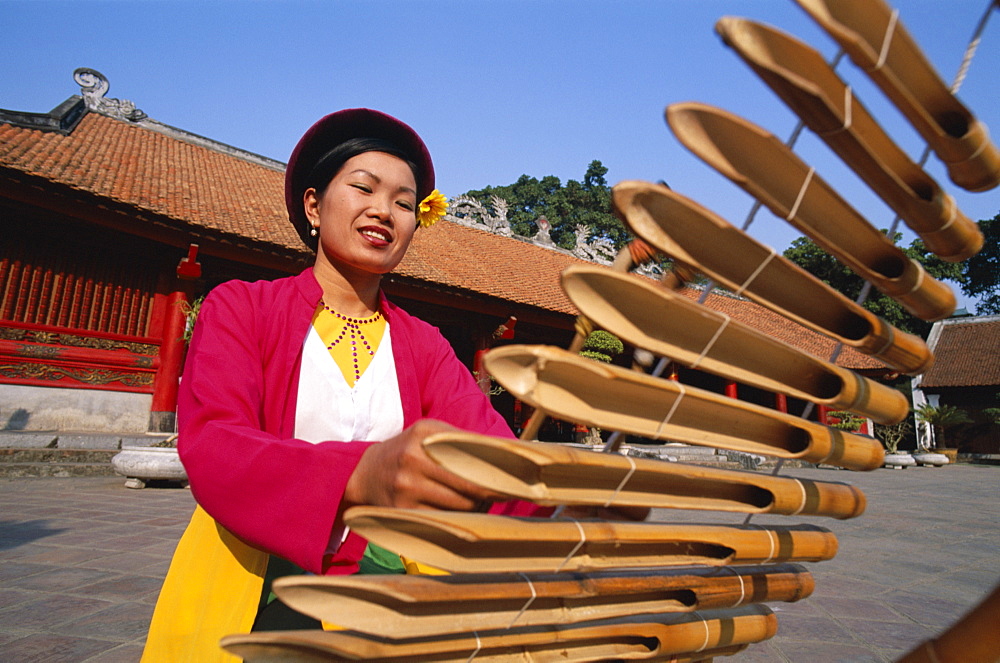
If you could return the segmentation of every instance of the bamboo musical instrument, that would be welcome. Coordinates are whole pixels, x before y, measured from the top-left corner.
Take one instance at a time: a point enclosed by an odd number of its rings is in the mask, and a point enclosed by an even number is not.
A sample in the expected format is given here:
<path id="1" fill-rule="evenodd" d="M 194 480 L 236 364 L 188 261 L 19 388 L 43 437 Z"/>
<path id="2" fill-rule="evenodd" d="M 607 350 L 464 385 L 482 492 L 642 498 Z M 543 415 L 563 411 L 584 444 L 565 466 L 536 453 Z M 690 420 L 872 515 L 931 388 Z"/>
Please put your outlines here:
<path id="1" fill-rule="evenodd" d="M 658 612 L 687 612 L 734 607 L 745 604 L 772 601 L 795 602 L 811 594 L 814 584 L 811 574 L 797 564 L 670 569 L 620 570 L 592 573 L 527 574 L 521 573 L 465 574 L 458 576 L 379 575 L 333 576 L 296 576 L 276 579 L 272 589 L 286 605 L 309 616 L 351 630 L 378 635 L 391 623 L 394 637 L 414 637 L 429 633 L 442 634 L 525 626 L 572 623 Z"/>
<path id="2" fill-rule="evenodd" d="M 869 470 L 882 466 L 884 454 L 881 444 L 876 440 L 826 426 L 792 415 L 673 381 L 599 362 L 550 346 L 514 346 L 497 347 L 485 356 L 484 364 L 492 376 L 514 396 L 559 418 L 602 428 L 638 435 L 649 439 L 674 441 L 817 463 L 826 463 L 856 470 Z"/>
<path id="3" fill-rule="evenodd" d="M 898 13 L 882 0 L 795 0 L 846 52 L 852 60 L 890 99 L 947 167 L 951 181 L 969 191 L 986 191 L 1000 183 L 1000 152 L 990 140 L 987 129 L 951 92 L 898 18 Z"/>
<path id="4" fill-rule="evenodd" d="M 361 660 L 365 657 L 354 656 L 346 657 L 342 647 L 334 651 L 323 641 L 310 635 L 319 631 L 278 631 L 280 632 L 255 633 L 227 638 L 223 641 L 224 648 L 250 663 L 330 663 Z M 415 659 L 409 655 L 388 657 L 380 656 L 377 660 L 389 663 L 410 663 L 415 660 L 443 663 L 470 663 L 470 658 L 478 662 L 501 662 L 508 663 L 512 660 L 527 661 L 547 661 L 539 651 L 485 651 L 480 648 L 474 657 L 462 652 Z M 717 657 L 734 655 L 747 649 L 748 643 L 724 647 L 710 648 L 697 652 L 644 656 L 643 660 L 670 663 L 710 663 Z M 605 661 L 610 659 L 589 657 L 577 659 L 581 661 Z M 583 656 L 585 652 L 581 645 L 573 649 L 576 655 Z M 630 656 L 620 656 L 610 660 L 628 660 Z M 557 663 L 566 663 L 564 655 Z M 606 649 L 594 653 L 607 654 Z"/>
<path id="5" fill-rule="evenodd" d="M 611 333 L 632 344 L 685 365 L 764 389 L 823 404 L 835 410 L 848 410 L 870 417 L 878 423 L 889 424 L 902 420 L 910 410 L 905 396 L 897 390 L 815 357 L 717 312 L 639 277 L 614 273 L 600 267 L 580 265 L 567 268 L 562 275 L 562 286 L 567 295 L 580 312 Z"/>
<path id="6" fill-rule="evenodd" d="M 984 238 L 977 225 L 960 211 L 954 198 L 948 194 L 890 138 L 848 87 L 817 51 L 804 43 L 772 27 L 733 17 L 724 17 L 717 22 L 716 30 L 722 38 L 799 117 L 819 137 L 881 197 L 923 240 L 928 249 L 945 260 L 955 262 L 969 258 L 981 249 Z"/>
<path id="7" fill-rule="evenodd" d="M 663 186 L 637 181 L 625 181 L 613 187 L 613 198 L 616 208 L 634 232 L 665 253 L 695 267 L 714 280 L 776 312 L 818 332 L 832 337 L 905 373 L 917 374 L 927 371 L 933 363 L 933 355 L 921 339 L 893 327 L 880 318 L 849 300 L 837 291 L 695 202 Z"/>
<path id="8" fill-rule="evenodd" d="M 935 321 L 949 316 L 955 311 L 956 299 L 950 288 L 927 274 L 921 264 L 905 255 L 902 250 L 869 223 L 807 164 L 771 133 L 726 111 L 698 102 L 669 105 L 666 112 L 667 121 L 677 138 L 691 151 L 763 204 L 777 216 L 786 220 L 880 291 L 898 301 L 912 314 L 924 320 Z"/>
<path id="9" fill-rule="evenodd" d="M 486 514 L 377 507 L 353 507 L 344 518 L 353 531 L 383 547 L 420 562 L 453 573 L 487 573 L 501 570 L 511 573 L 545 573 L 647 568 L 698 564 L 712 566 L 736 564 L 820 561 L 831 559 L 837 552 L 837 539 L 829 530 L 812 525 L 790 526 L 732 526 L 619 521 L 531 518 Z"/>
<path id="10" fill-rule="evenodd" d="M 997 621 L 1000 614 L 1000 585 L 998 585 L 985 598 L 942 633 L 919 644 L 898 661 L 898 663 L 995 663 L 1000 660 L 1000 632 L 997 628 Z"/>
<path id="11" fill-rule="evenodd" d="M 650 459 L 600 453 L 553 444 L 515 441 L 456 431 L 429 436 L 423 443 L 428 454 L 445 468 L 478 484 L 504 494 L 546 505 L 574 504 L 603 506 L 614 505 L 793 515 L 809 514 L 844 519 L 859 516 L 865 509 L 864 493 L 847 484 L 765 475 L 760 473 L 692 466 Z"/>
<path id="12" fill-rule="evenodd" d="M 250 661 L 303 660 L 299 658 L 277 658 L 289 654 L 328 657 L 312 659 L 318 661 L 372 659 L 391 661 L 508 661 L 515 656 L 521 660 L 544 662 L 554 661 L 656 660 L 674 654 L 695 653 L 765 640 L 776 633 L 776 618 L 766 606 L 756 604 L 719 611 L 642 615 L 583 623 L 578 625 L 518 628 L 406 639 L 393 639 L 346 631 L 290 631 L 227 636 L 221 643 L 226 650 Z"/>

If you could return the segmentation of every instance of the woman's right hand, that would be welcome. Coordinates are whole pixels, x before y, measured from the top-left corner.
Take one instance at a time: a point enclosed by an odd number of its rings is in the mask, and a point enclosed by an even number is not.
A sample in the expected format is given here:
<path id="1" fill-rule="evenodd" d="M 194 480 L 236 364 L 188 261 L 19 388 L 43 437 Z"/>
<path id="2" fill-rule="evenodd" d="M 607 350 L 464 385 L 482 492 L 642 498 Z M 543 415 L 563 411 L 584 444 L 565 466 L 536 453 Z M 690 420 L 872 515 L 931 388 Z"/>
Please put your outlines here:
<path id="1" fill-rule="evenodd" d="M 441 467 L 426 454 L 422 445 L 423 439 L 436 433 L 457 430 L 454 426 L 436 420 L 424 419 L 384 442 L 372 445 L 366 450 L 348 481 L 344 495 L 345 506 L 364 505 L 468 511 L 480 509 L 484 503 L 509 499 L 505 496 L 483 488 Z"/>

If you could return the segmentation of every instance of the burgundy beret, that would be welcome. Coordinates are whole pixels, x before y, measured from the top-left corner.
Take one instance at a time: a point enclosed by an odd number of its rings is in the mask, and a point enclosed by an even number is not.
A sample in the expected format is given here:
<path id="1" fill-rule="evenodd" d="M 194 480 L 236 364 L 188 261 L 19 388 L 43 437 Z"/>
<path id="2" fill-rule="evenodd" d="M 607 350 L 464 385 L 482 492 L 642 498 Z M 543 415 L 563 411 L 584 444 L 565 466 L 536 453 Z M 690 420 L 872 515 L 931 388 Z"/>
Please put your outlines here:
<path id="1" fill-rule="evenodd" d="M 285 191 L 286 205 L 290 219 L 297 230 L 303 230 L 308 226 L 303 207 L 303 198 L 306 180 L 317 161 L 333 148 L 348 140 L 355 138 L 375 138 L 389 141 L 405 153 L 418 168 L 421 176 L 417 192 L 417 202 L 421 201 L 435 189 L 434 169 L 430 154 L 421 138 L 411 127 L 391 116 L 374 110 L 360 108 L 342 110 L 328 115 L 316 122 L 301 138 L 290 156 L 285 172 Z"/>

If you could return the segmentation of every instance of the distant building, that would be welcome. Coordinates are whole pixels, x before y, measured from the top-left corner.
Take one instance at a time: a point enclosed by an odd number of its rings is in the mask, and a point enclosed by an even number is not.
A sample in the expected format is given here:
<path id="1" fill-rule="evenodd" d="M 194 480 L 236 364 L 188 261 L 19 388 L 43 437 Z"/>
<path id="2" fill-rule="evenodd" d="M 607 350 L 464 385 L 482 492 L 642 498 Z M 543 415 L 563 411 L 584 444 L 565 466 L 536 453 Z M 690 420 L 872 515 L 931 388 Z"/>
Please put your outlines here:
<path id="1" fill-rule="evenodd" d="M 935 364 L 928 372 L 913 379 L 913 402 L 915 408 L 926 402 L 932 405 L 952 405 L 966 412 L 974 422 L 949 428 L 947 432 L 948 444 L 964 454 L 992 455 L 1000 460 L 1000 426 L 982 413 L 985 408 L 1000 408 L 1000 315 L 973 317 L 954 317 L 934 323 L 927 340 L 928 346 L 935 355 Z M 918 444 L 929 447 L 933 433 L 928 425 L 918 425 Z"/>
<path id="2" fill-rule="evenodd" d="M 299 272 L 313 261 L 288 221 L 283 198 L 283 164 L 152 120 L 128 101 L 106 98 L 107 81 L 96 71 L 81 69 L 74 75 L 82 90 L 46 114 L 0 110 L 0 429 L 135 432 L 174 430 L 177 386 L 184 354 L 185 306 L 220 282 L 231 279 L 271 279 Z M 558 273 L 583 260 L 538 238 L 531 240 L 478 229 L 469 219 L 446 221 L 419 231 L 404 262 L 383 283 L 388 295 L 407 310 L 441 328 L 463 361 L 473 367 L 478 351 L 500 342 L 568 344 L 573 333 L 576 311 L 559 288 Z M 831 356 L 835 343 L 741 298 L 712 293 L 706 304 L 824 359 Z M 881 363 L 845 347 L 836 363 L 877 378 L 890 373 Z M 503 394 L 494 401 L 516 426 L 522 414 L 510 395 Z M 739 397 L 775 406 L 775 395 L 740 386 Z M 723 379 L 690 372 L 693 379 L 719 391 L 736 392 Z M 516 317 L 515 338 L 497 339 L 497 328 Z"/>

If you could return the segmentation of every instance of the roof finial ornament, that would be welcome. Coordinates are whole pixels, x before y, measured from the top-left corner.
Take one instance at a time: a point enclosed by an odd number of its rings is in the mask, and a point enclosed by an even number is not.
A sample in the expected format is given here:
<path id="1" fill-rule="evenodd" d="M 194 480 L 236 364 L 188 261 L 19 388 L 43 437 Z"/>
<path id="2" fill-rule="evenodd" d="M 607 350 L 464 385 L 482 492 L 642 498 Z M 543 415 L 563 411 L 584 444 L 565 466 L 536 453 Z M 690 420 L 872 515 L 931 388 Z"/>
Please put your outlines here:
<path id="1" fill-rule="evenodd" d="M 117 119 L 136 122 L 146 118 L 146 114 L 135 107 L 134 103 L 130 101 L 111 98 L 105 98 L 110 86 L 106 77 L 98 71 L 87 68 L 79 68 L 74 71 L 74 80 L 81 88 L 81 92 L 87 109 L 104 114 Z"/>

